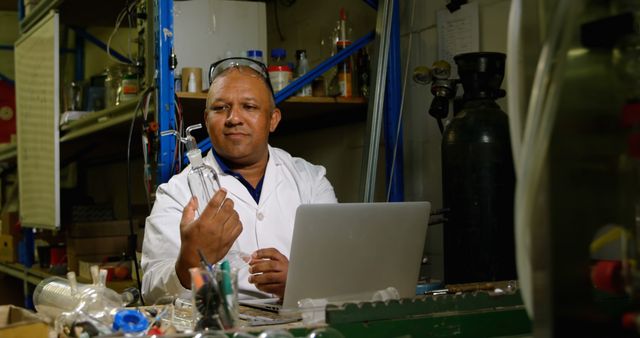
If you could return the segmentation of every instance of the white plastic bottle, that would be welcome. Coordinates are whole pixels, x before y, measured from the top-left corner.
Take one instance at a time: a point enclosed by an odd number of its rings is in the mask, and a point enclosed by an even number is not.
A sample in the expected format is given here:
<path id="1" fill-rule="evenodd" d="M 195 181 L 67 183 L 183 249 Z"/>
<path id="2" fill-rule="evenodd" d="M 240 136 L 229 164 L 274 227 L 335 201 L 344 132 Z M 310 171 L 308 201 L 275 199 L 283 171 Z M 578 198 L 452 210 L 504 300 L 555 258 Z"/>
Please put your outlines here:
<path id="1" fill-rule="evenodd" d="M 193 93 L 195 93 L 197 90 L 195 73 L 191 72 L 189 75 L 188 84 L 188 92 Z"/>

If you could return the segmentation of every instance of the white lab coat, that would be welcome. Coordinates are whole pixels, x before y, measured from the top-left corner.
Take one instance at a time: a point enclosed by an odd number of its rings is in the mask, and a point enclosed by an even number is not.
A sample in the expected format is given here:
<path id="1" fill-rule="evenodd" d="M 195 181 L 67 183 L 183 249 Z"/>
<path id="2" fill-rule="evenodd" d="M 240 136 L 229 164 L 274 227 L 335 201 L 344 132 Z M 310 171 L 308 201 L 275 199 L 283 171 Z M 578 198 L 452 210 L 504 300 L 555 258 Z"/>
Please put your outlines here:
<path id="1" fill-rule="evenodd" d="M 221 185 L 228 191 L 227 197 L 232 199 L 243 226 L 243 230 L 231 249 L 250 254 L 260 248 L 274 247 L 289 258 L 296 209 L 300 204 L 321 203 L 337 203 L 333 188 L 325 176 L 325 167 L 314 165 L 300 158 L 295 158 L 283 150 L 269 146 L 269 156 L 259 203 L 257 204 L 245 187 L 233 176 L 223 173 L 210 151 L 204 159 L 206 163 L 210 165 L 218 172 Z M 151 304 L 160 297 L 175 295 L 181 298 L 190 298 L 190 291 L 181 286 L 175 271 L 175 264 L 180 246 L 180 238 L 179 225 L 182 213 L 191 196 L 187 181 L 187 174 L 190 168 L 188 166 L 179 174 L 172 177 L 169 182 L 161 185 L 157 188 L 156 199 L 151 214 L 146 220 L 145 233 L 142 251 L 141 265 L 144 273 L 142 283 L 142 293 L 146 303 Z M 241 293 L 257 295 L 267 295 L 258 291 L 248 280 L 248 269 L 241 269 L 238 274 L 238 286 Z"/>

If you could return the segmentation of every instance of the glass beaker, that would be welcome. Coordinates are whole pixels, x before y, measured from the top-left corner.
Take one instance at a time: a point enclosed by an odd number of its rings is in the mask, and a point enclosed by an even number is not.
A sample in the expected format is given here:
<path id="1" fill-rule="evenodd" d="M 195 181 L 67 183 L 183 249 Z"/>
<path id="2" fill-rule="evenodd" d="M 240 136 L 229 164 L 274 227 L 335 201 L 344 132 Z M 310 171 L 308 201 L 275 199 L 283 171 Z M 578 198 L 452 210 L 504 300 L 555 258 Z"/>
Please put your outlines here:
<path id="1" fill-rule="evenodd" d="M 122 66 L 115 64 L 106 68 L 106 76 L 104 84 L 105 86 L 105 108 L 109 108 L 115 106 L 119 104 L 119 94 L 121 90 L 120 88 L 122 84 Z"/>
<path id="2" fill-rule="evenodd" d="M 73 81 L 68 83 L 64 86 L 63 97 L 63 112 L 72 111 L 77 111 L 82 110 L 82 87 L 77 81 Z"/>

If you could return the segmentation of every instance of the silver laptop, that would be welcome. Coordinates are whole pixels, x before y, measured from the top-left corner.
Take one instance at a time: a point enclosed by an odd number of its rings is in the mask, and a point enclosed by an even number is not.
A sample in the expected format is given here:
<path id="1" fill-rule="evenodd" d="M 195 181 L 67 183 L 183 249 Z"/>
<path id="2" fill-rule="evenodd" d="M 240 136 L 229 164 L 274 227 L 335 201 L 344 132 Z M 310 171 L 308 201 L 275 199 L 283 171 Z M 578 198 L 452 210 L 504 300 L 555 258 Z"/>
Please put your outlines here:
<path id="1" fill-rule="evenodd" d="M 300 205 L 297 210 L 293 235 L 286 289 L 282 308 L 284 312 L 297 311 L 298 301 L 305 298 L 322 298 L 361 294 L 383 289 L 392 286 L 398 290 L 401 297 L 411 297 L 415 296 L 421 261 L 427 231 L 430 209 L 430 202 L 403 202 L 399 203 L 352 203 Z"/>

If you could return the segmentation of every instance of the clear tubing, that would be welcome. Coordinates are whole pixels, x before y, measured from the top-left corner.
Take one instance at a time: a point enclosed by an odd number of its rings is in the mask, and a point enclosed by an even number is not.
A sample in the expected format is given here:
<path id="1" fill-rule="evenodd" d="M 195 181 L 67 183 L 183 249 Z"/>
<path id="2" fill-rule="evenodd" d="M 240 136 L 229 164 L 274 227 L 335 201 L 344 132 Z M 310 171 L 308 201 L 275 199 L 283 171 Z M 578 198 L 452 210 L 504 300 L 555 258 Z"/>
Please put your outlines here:
<path id="1" fill-rule="evenodd" d="M 530 317 L 534 318 L 533 306 L 532 263 L 531 241 L 533 212 L 545 162 L 557 111 L 558 100 L 563 78 L 567 52 L 575 26 L 575 19 L 582 4 L 580 0 L 558 1 L 549 36 L 544 45 L 539 59 L 532 89 L 518 164 L 516 166 L 517 181 L 515 197 L 515 227 L 516 257 L 517 267 L 524 305 Z"/>

